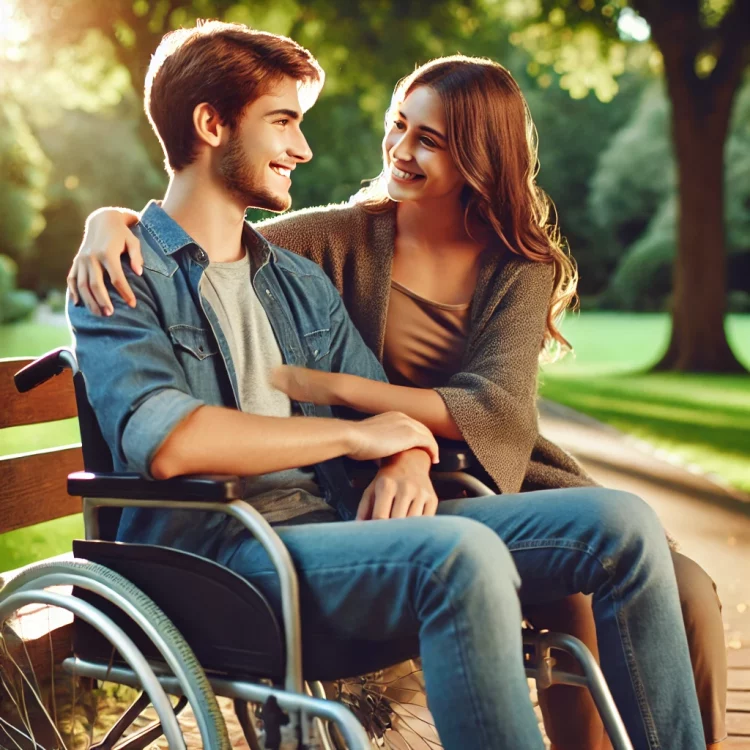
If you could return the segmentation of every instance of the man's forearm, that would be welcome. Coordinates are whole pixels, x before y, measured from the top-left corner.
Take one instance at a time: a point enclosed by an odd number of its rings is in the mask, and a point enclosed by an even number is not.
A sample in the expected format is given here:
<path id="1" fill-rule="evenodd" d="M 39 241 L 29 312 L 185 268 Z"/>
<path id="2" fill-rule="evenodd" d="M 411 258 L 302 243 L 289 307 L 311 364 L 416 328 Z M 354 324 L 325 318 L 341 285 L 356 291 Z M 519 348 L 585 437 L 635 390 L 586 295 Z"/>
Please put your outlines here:
<path id="1" fill-rule="evenodd" d="M 153 456 L 150 469 L 155 479 L 163 479 L 186 474 L 258 475 L 313 464 L 347 454 L 351 451 L 351 426 L 344 420 L 304 417 L 283 418 L 259 416 L 221 407 L 203 406 L 193 412 L 175 428 Z"/>

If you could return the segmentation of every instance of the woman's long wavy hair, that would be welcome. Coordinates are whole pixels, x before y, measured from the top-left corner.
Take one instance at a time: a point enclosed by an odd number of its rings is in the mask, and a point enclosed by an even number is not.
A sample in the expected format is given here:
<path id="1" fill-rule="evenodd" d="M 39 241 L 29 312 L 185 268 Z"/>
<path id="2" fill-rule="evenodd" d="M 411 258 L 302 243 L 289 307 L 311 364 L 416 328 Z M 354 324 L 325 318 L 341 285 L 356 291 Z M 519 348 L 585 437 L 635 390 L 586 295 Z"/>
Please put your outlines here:
<path id="1" fill-rule="evenodd" d="M 393 114 L 406 96 L 418 86 L 428 86 L 437 92 L 445 107 L 448 147 L 454 162 L 466 183 L 462 197 L 467 230 L 478 221 L 490 226 L 504 248 L 531 261 L 553 264 L 555 270 L 553 291 L 548 309 L 546 329 L 542 346 L 546 354 L 552 356 L 571 347 L 558 328 L 562 313 L 576 302 L 577 270 L 559 230 L 554 205 L 535 182 L 539 168 L 536 131 L 526 102 L 515 80 L 503 66 L 488 59 L 455 55 L 434 60 L 418 68 L 396 86 L 386 118 L 386 132 L 388 132 Z M 387 210 L 394 204 L 387 195 L 387 154 L 384 153 L 384 171 L 354 196 L 354 200 L 374 214 Z"/>

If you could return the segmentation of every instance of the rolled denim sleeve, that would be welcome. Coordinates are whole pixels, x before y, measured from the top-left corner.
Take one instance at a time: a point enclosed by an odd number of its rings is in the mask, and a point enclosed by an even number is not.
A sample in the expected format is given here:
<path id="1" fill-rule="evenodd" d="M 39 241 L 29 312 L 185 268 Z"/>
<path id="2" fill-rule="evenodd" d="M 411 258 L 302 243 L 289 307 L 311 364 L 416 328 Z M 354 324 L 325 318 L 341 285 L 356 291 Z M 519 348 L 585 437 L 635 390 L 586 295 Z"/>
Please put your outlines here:
<path id="1" fill-rule="evenodd" d="M 329 303 L 331 326 L 331 371 L 351 374 L 381 382 L 389 382 L 380 362 L 370 348 L 366 345 L 359 332 L 352 321 L 336 288 L 330 281 L 326 278 L 329 297 Z"/>
<path id="2" fill-rule="evenodd" d="M 86 385 L 87 395 L 118 469 L 128 469 L 151 479 L 150 466 L 157 451 L 178 424 L 205 403 L 191 394 L 185 375 L 166 332 L 162 329 L 154 298 L 149 285 L 148 268 L 140 278 L 123 263 L 124 271 L 138 302 L 135 308 L 128 307 L 115 291 L 109 291 L 115 312 L 109 317 L 96 317 L 84 307 L 74 305 L 68 300 L 68 319 L 74 338 L 76 354 Z"/>
<path id="3" fill-rule="evenodd" d="M 166 388 L 149 395 L 135 410 L 125 426 L 121 440 L 122 451 L 133 470 L 149 478 L 153 478 L 150 469 L 151 462 L 159 448 L 178 424 L 203 404 L 200 400 L 182 391 L 172 388 Z"/>

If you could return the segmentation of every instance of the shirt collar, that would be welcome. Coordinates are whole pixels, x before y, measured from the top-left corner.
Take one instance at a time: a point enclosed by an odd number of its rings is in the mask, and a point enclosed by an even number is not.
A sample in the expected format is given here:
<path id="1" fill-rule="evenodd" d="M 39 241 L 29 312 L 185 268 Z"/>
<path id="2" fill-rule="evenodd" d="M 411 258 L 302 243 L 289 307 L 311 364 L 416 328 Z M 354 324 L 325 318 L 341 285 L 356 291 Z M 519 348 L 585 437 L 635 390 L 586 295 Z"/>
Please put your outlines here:
<path id="1" fill-rule="evenodd" d="M 152 200 L 147 205 L 140 217 L 141 224 L 152 234 L 159 244 L 162 251 L 169 256 L 189 245 L 198 245 L 184 229 L 165 212 L 157 202 Z"/>
<path id="2" fill-rule="evenodd" d="M 156 239 L 164 253 L 169 256 L 186 247 L 192 245 L 197 247 L 198 243 L 175 221 L 170 217 L 156 201 L 151 200 L 141 214 L 140 222 Z M 270 255 L 272 259 L 276 261 L 276 253 L 271 244 L 246 221 L 243 231 L 243 239 L 248 245 L 257 248 L 263 260 Z"/>
<path id="3" fill-rule="evenodd" d="M 273 261 L 277 261 L 276 249 L 270 244 L 267 239 L 260 234 L 250 223 L 246 221 L 243 230 L 243 240 L 250 253 L 262 263 L 270 256 Z"/>

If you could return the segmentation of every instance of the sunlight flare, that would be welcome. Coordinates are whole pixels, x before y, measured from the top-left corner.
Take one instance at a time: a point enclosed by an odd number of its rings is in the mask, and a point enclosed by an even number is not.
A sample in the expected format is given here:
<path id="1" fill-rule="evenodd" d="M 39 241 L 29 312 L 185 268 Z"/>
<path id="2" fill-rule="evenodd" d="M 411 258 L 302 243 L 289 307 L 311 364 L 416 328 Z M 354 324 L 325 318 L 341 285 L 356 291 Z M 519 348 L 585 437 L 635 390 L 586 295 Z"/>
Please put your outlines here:
<path id="1" fill-rule="evenodd" d="M 18 7 L 16 0 L 0 0 L 0 61 L 6 60 L 13 62 L 20 59 L 23 47 L 30 37 L 29 23 Z"/>

